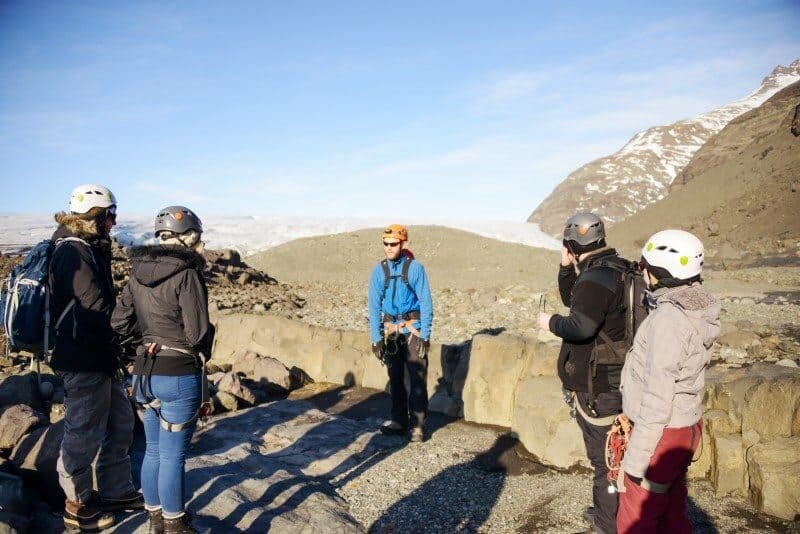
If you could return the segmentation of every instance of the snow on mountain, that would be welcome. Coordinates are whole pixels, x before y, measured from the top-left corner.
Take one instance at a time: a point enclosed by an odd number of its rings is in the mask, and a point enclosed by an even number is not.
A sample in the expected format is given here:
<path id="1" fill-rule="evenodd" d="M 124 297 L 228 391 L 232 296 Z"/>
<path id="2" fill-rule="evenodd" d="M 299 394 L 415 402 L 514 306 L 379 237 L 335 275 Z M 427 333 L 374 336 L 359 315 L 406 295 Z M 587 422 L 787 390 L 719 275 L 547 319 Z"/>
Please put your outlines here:
<path id="1" fill-rule="evenodd" d="M 386 224 L 385 220 L 361 218 L 332 218 L 257 216 L 212 216 L 203 217 L 204 230 L 203 239 L 211 249 L 233 248 L 246 256 L 299 238 L 340 233 L 373 227 L 379 228 Z M 435 220 L 410 220 L 408 224 L 432 224 L 459 229 L 499 240 L 554 250 L 560 248 L 560 242 L 543 233 L 537 225 L 523 222 L 452 220 Z M 38 242 L 51 236 L 56 226 L 51 215 L 41 214 L 2 214 L 0 218 L 0 252 L 17 252 L 28 248 Z M 112 233 L 120 243 L 127 246 L 154 242 L 152 227 L 152 216 L 120 214 L 119 222 Z"/>
<path id="2" fill-rule="evenodd" d="M 670 185 L 704 143 L 724 128 L 731 120 L 763 103 L 782 88 L 800 80 L 800 58 L 786 67 L 778 66 L 762 82 L 759 88 L 743 98 L 688 120 L 679 121 L 669 125 L 653 127 L 638 133 L 616 153 L 590 162 L 570 174 L 534 211 L 527 221 L 539 224 L 546 233 L 555 234 L 560 231 L 564 220 L 571 214 L 581 210 L 601 212 L 609 225 L 624 219 L 646 206 L 666 196 Z"/>

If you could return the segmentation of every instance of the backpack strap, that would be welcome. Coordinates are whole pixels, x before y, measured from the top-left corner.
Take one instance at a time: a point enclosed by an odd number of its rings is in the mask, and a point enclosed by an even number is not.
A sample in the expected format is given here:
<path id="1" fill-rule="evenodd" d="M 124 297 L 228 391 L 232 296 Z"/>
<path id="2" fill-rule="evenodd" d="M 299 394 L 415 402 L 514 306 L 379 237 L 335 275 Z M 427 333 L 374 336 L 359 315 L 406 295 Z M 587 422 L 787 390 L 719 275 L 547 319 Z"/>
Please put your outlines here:
<path id="1" fill-rule="evenodd" d="M 384 275 L 384 283 L 381 301 L 384 299 L 392 278 L 400 278 L 407 287 L 413 291 L 409 282 L 408 274 L 411 262 L 415 260 L 405 255 L 405 259 L 399 276 L 391 274 L 387 259 L 380 260 L 380 262 Z"/>
<path id="2" fill-rule="evenodd" d="M 410 287 L 408 276 L 410 265 L 414 258 L 407 258 L 402 267 L 401 277 L 406 286 Z"/>

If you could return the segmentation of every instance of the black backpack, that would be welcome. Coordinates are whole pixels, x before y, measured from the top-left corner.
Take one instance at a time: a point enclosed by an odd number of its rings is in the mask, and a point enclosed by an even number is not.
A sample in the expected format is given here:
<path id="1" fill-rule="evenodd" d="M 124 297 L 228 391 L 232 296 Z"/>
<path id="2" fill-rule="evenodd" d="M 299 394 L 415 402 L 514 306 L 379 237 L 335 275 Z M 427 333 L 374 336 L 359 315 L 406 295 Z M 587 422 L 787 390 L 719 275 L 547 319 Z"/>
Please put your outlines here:
<path id="1" fill-rule="evenodd" d="M 625 313 L 625 338 L 618 341 L 612 341 L 608 335 L 601 330 L 597 336 L 603 343 L 598 343 L 596 339 L 590 358 L 588 386 L 589 400 L 592 404 L 594 399 L 593 389 L 593 380 L 596 375 L 598 365 L 623 365 L 627 354 L 632 345 L 637 330 L 646 317 L 649 311 L 646 294 L 647 286 L 642 273 L 636 263 L 620 257 L 616 257 L 596 264 L 613 269 L 619 276 L 623 286 L 623 295 L 621 306 Z"/>

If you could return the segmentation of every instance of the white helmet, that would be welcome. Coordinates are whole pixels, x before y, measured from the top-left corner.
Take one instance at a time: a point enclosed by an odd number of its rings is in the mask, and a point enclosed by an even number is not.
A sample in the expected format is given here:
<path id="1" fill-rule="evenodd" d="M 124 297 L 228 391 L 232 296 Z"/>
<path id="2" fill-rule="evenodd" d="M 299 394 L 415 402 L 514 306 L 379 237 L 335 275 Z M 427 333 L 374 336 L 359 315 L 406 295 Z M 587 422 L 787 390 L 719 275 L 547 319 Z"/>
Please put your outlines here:
<path id="1" fill-rule="evenodd" d="M 642 250 L 642 256 L 648 265 L 665 269 L 674 278 L 681 280 L 688 280 L 701 274 L 704 260 L 704 248 L 702 242 L 694 235 L 683 230 L 667 229 L 656 233 L 649 238 Z"/>
<path id="2" fill-rule="evenodd" d="M 116 199 L 112 192 L 107 188 L 103 186 L 94 184 L 85 184 L 77 187 L 73 190 L 70 197 L 69 206 L 70 211 L 74 214 L 83 214 L 95 207 L 109 208 L 113 206 L 116 207 Z"/>

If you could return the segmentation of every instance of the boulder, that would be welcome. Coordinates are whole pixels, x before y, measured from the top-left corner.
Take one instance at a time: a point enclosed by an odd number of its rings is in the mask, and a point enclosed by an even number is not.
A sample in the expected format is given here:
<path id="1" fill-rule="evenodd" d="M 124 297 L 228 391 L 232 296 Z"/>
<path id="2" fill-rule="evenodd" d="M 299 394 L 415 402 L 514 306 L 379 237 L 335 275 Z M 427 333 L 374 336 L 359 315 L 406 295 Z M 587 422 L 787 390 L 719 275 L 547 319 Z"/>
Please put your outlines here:
<path id="1" fill-rule="evenodd" d="M 745 397 L 745 403 L 742 409 L 742 432 L 753 429 L 761 436 L 762 440 L 768 441 L 776 437 L 788 437 L 798 433 L 800 425 L 800 418 L 797 413 L 800 408 L 800 370 L 775 366 L 770 366 L 781 371 L 774 374 L 769 381 L 764 381 L 747 390 Z"/>
<path id="2" fill-rule="evenodd" d="M 9 375 L 5 373 L 0 373 L 0 406 L 8 406 L 20 404 L 25 404 L 39 411 L 42 409 L 42 400 L 39 391 L 38 383 L 35 374 L 29 371 Z"/>
<path id="3" fill-rule="evenodd" d="M 800 436 L 775 438 L 772 442 L 756 444 L 747 451 L 748 468 L 750 483 L 750 499 L 759 510 L 774 516 L 787 520 L 794 520 L 800 512 L 800 459 Z"/>
<path id="4" fill-rule="evenodd" d="M 504 426 L 508 427 L 512 426 L 512 413 L 514 406 L 514 392 L 525 365 L 525 343 L 522 337 L 506 334 L 494 335 L 481 335 L 473 336 L 468 375 L 461 398 L 464 402 L 464 416 L 467 421 Z"/>
<path id="5" fill-rule="evenodd" d="M 733 434 L 740 433 L 742 429 L 740 421 L 736 421 L 731 418 L 728 413 L 722 410 L 710 410 L 704 413 L 703 418 L 708 431 L 713 434 L 719 432 Z"/>
<path id="6" fill-rule="evenodd" d="M 235 373 L 241 373 L 262 386 L 266 386 L 269 391 L 280 394 L 301 387 L 308 378 L 300 369 L 296 368 L 294 372 L 286 367 L 283 363 L 274 358 L 261 355 L 253 351 L 247 351 L 235 360 L 231 370 Z"/>
<path id="7" fill-rule="evenodd" d="M 48 424 L 47 418 L 41 413 L 36 411 L 28 405 L 18 404 L 7 408 L 0 417 L 0 449 L 13 449 L 22 436 L 28 433 L 36 427 Z"/>
<path id="8" fill-rule="evenodd" d="M 38 488 L 51 505 L 63 505 L 64 494 L 58 482 L 58 475 L 56 469 L 56 463 L 60 450 L 63 433 L 63 421 L 46 426 L 39 427 L 23 437 L 17 444 L 11 454 L 10 459 L 26 481 L 31 483 Z"/>
<path id="9" fill-rule="evenodd" d="M 742 436 L 738 434 L 731 434 L 719 432 L 711 435 L 711 444 L 713 448 L 713 455 L 714 461 L 711 466 L 710 477 L 712 483 L 718 496 L 743 493 L 745 470 Z"/>
<path id="10" fill-rule="evenodd" d="M 754 332 L 747 330 L 737 329 L 730 332 L 726 333 L 719 337 L 718 343 L 722 345 L 745 350 L 754 345 L 762 343 L 760 337 Z"/>
<path id="11" fill-rule="evenodd" d="M 227 373 L 220 373 L 207 377 L 217 392 L 222 392 L 230 394 L 237 398 L 240 404 L 247 406 L 252 406 L 257 404 L 257 396 L 251 389 L 244 384 L 239 376 L 232 372 Z"/>
<path id="12" fill-rule="evenodd" d="M 561 381 L 556 377 L 546 376 L 529 376 L 518 383 L 513 408 L 512 429 L 517 433 L 522 444 L 543 463 L 561 468 L 567 468 L 577 465 L 589 466 L 581 432 L 575 420 L 571 417 L 569 408 L 564 400 Z"/>
<path id="13" fill-rule="evenodd" d="M 741 424 L 743 411 L 746 401 L 746 396 L 749 391 L 764 382 L 777 379 L 785 375 L 788 370 L 771 364 L 758 363 L 746 368 L 720 370 L 707 373 L 706 379 L 715 385 L 708 408 L 724 410 L 735 423 Z"/>
<path id="14" fill-rule="evenodd" d="M 238 410 L 239 404 L 236 396 L 224 391 L 217 391 L 212 397 L 212 401 L 215 413 L 233 412 Z"/>
<path id="15" fill-rule="evenodd" d="M 702 440 L 700 446 L 700 450 L 696 452 L 689 466 L 687 474 L 688 478 L 697 478 L 708 479 L 711 471 L 714 460 L 713 449 L 711 445 L 711 441 L 709 425 L 705 424 L 702 431 Z"/>

